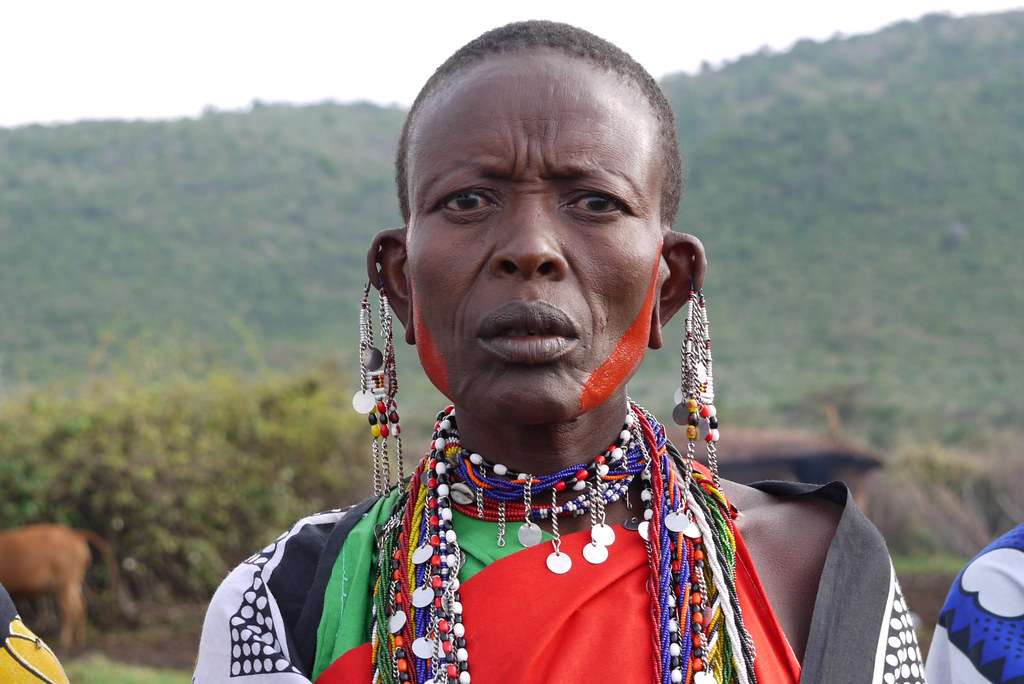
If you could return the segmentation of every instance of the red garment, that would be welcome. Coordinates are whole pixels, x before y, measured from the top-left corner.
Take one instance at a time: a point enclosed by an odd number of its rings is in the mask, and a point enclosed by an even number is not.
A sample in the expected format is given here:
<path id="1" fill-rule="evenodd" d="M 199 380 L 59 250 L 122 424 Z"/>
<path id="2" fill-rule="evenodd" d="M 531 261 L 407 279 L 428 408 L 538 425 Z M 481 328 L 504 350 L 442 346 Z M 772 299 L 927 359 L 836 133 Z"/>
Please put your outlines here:
<path id="1" fill-rule="evenodd" d="M 584 676 L 590 684 L 634 682 L 648 684 L 653 680 L 653 633 L 646 585 L 649 575 L 646 545 L 639 535 L 616 526 L 617 537 L 606 562 L 595 566 L 582 557 L 583 546 L 589 542 L 589 530 L 562 536 L 562 552 L 573 558 L 573 567 L 565 576 L 548 572 L 544 561 L 553 548 L 547 543 L 526 549 L 489 565 L 461 585 L 470 671 L 475 682 L 508 684 L 520 682 L 570 682 Z M 744 543 L 738 539 L 737 584 L 746 627 L 754 639 L 757 656 L 755 667 L 759 681 L 768 684 L 797 684 L 801 669 L 765 596 Z M 317 684 L 366 684 L 371 678 L 371 645 L 364 644 L 340 656 L 317 680 Z M 650 653 L 649 657 L 637 657 L 637 653 Z"/>

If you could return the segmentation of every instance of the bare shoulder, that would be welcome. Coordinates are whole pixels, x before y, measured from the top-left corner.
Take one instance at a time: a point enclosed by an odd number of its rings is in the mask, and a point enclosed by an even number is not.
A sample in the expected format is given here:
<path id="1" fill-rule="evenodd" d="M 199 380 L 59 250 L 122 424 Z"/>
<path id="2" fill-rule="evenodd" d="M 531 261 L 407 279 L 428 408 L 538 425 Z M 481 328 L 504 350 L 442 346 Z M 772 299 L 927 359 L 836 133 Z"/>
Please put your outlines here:
<path id="1" fill-rule="evenodd" d="M 830 545 L 837 529 L 843 511 L 841 506 L 822 499 L 811 497 L 784 499 L 748 486 L 726 481 L 723 485 L 726 495 L 739 512 L 736 524 L 747 546 L 768 599 L 796 655 L 802 660 L 820 579 Z"/>

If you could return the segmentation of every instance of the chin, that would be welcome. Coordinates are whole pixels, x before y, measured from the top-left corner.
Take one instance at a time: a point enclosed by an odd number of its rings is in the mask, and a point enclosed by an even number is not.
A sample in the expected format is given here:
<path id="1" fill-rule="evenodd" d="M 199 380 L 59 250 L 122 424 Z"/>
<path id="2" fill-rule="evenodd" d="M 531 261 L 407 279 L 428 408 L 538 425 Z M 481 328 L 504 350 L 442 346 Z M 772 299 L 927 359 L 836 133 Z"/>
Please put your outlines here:
<path id="1" fill-rule="evenodd" d="M 568 421 L 579 416 L 580 390 L 578 385 L 574 385 L 575 392 L 567 392 L 566 383 L 547 392 L 532 382 L 533 387 L 524 388 L 515 383 L 499 381 L 492 383 L 479 383 L 476 391 L 452 392 L 456 396 L 450 397 L 459 411 L 471 414 L 480 420 L 495 424 L 536 425 Z M 488 387 L 484 392 L 479 391 L 479 387 Z"/>

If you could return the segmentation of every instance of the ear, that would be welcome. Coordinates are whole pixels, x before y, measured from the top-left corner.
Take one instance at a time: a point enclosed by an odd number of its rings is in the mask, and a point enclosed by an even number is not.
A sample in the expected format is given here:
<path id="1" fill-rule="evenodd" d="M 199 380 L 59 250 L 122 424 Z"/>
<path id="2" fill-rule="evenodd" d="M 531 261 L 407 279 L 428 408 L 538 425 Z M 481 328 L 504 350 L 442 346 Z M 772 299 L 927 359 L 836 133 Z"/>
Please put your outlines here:
<path id="1" fill-rule="evenodd" d="M 702 287 L 707 265 L 705 252 L 702 243 L 692 235 L 670 231 L 664 233 L 662 258 L 668 269 L 668 273 L 661 285 L 658 305 L 652 313 L 651 333 L 649 343 L 650 348 L 657 349 L 662 346 L 662 328 L 688 301 L 691 290 L 696 291 Z"/>
<path id="2" fill-rule="evenodd" d="M 388 298 L 393 311 L 406 329 L 406 342 L 413 345 L 415 341 L 412 323 L 412 300 L 410 282 L 407 269 L 406 234 L 407 227 L 384 230 L 376 234 L 367 253 L 367 271 L 371 284 L 379 289 L 381 282 L 386 286 Z"/>

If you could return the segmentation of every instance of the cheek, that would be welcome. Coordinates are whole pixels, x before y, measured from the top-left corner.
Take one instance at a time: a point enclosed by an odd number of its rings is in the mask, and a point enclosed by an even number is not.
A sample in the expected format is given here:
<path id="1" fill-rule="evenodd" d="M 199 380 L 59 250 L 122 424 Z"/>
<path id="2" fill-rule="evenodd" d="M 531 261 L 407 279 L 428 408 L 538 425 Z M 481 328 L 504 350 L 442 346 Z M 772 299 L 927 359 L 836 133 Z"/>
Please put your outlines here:
<path id="1" fill-rule="evenodd" d="M 659 253 L 659 258 L 655 260 L 654 269 L 645 300 L 635 320 L 620 339 L 612 352 L 599 367 L 592 372 L 584 383 L 577 416 L 602 405 L 635 372 L 643 360 L 650 337 L 652 314 L 659 280 L 661 259 Z"/>
<path id="2" fill-rule="evenodd" d="M 431 332 L 422 317 L 422 308 L 419 304 L 416 285 L 410 273 L 410 282 L 412 290 L 413 308 L 413 323 L 417 353 L 425 372 L 432 383 L 444 396 L 449 396 L 448 387 L 448 368 Z"/>

